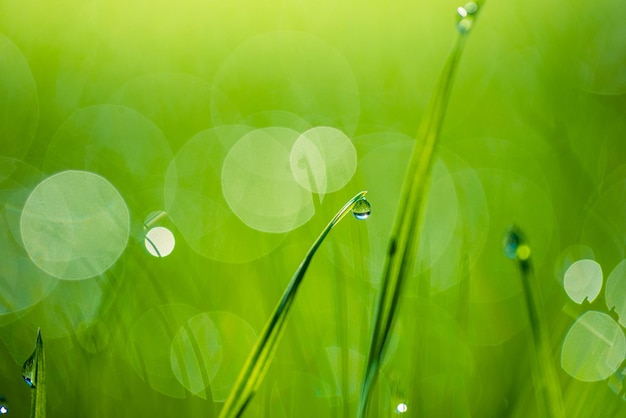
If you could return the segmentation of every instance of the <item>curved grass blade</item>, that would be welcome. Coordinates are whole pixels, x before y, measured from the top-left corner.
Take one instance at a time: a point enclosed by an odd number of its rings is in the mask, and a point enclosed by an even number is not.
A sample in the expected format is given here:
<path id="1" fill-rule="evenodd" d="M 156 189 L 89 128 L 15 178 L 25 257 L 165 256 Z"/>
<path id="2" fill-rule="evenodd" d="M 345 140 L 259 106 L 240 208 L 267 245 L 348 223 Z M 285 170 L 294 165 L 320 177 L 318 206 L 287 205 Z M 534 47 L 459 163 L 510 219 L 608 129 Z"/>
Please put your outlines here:
<path id="1" fill-rule="evenodd" d="M 330 221 L 315 241 L 300 264 L 287 287 L 282 297 L 260 335 L 254 347 L 248 357 L 223 407 L 219 416 L 223 418 L 239 417 L 255 394 L 273 359 L 285 326 L 287 318 L 299 287 L 315 253 L 325 238 L 335 225 L 339 223 L 344 216 L 353 209 L 356 204 L 364 201 L 367 191 L 362 191 L 349 200 Z"/>
<path id="2" fill-rule="evenodd" d="M 471 2 L 458 9 L 459 17 L 457 28 L 459 33 L 454 46 L 442 71 L 417 133 L 417 144 L 414 148 L 405 178 L 399 207 L 389 245 L 380 292 L 374 315 L 374 324 L 362 388 L 358 416 L 362 417 L 366 416 L 371 391 L 377 380 L 378 370 L 389 335 L 397 308 L 402 287 L 417 252 L 424 214 L 424 205 L 428 190 L 433 162 L 434 151 L 437 144 L 457 67 L 468 35 L 473 26 L 477 14 L 483 2 Z"/>
<path id="3" fill-rule="evenodd" d="M 545 318 L 541 309 L 541 297 L 537 280 L 532 267 L 531 258 L 531 250 L 519 228 L 513 227 L 506 234 L 504 245 L 504 251 L 506 256 L 516 261 L 520 272 L 530 327 L 532 335 L 531 357 L 531 372 L 535 388 L 539 416 L 546 418 L 565 418 L 565 412 L 560 384 L 552 359 L 550 344 Z"/>
<path id="4" fill-rule="evenodd" d="M 44 349 L 41 335 L 41 331 L 39 328 L 34 351 L 24 363 L 22 369 L 22 377 L 32 390 L 31 399 L 31 403 L 30 418 L 45 418 L 46 414 L 46 392 L 44 366 Z"/>

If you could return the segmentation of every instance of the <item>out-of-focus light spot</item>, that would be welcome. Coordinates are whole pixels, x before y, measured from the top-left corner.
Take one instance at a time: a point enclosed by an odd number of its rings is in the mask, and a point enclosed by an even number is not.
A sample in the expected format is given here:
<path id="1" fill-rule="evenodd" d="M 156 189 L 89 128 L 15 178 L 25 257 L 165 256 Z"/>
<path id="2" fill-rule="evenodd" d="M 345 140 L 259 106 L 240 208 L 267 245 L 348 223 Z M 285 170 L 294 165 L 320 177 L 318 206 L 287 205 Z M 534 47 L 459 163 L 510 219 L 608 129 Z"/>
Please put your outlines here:
<path id="1" fill-rule="evenodd" d="M 39 183 L 43 175 L 39 170 L 21 161 L 0 156 L 0 194 L 2 195 L 0 207 L 0 253 L 2 257 L 0 264 L 0 281 L 1 285 L 0 312 L 0 322 L 8 314 L 23 310 L 34 305 L 48 295 L 57 283 L 58 279 L 51 276 L 35 265 L 24 250 L 23 243 L 19 233 L 21 215 L 25 200 L 34 187 Z"/>
<path id="2" fill-rule="evenodd" d="M 579 317 L 569 330 L 563 342 L 561 357 L 561 366 L 569 375 L 581 381 L 590 382 L 606 379 L 616 372 L 626 356 L 626 339 L 621 328 L 609 315 L 596 311 L 588 311 Z"/>
<path id="3" fill-rule="evenodd" d="M 517 255 L 520 260 L 526 260 L 530 257 L 531 253 L 531 249 L 528 245 L 522 244 L 517 250 Z"/>
<path id="4" fill-rule="evenodd" d="M 308 130 L 298 137 L 290 152 L 290 165 L 293 176 L 300 185 L 309 191 L 321 194 L 337 191 L 346 185 L 355 174 L 357 163 L 357 156 L 355 148 L 350 139 L 340 130 L 330 127 L 319 126 Z"/>
<path id="5" fill-rule="evenodd" d="M 145 74 L 128 81 L 111 96 L 111 102 L 134 109 L 152 120 L 156 121 L 165 134 L 172 149 L 178 149 L 194 134 L 209 127 L 209 120 L 204 116 L 210 114 L 211 86 L 208 82 L 198 77 L 189 74 L 164 72 Z M 180 123 L 182 119 L 186 123 Z"/>
<path id="6" fill-rule="evenodd" d="M 210 391 L 205 391 L 219 370 L 223 359 L 223 348 L 218 328 L 210 316 L 206 313 L 197 315 L 189 319 L 178 331 L 174 337 L 170 350 L 170 361 L 173 372 L 179 382 L 192 393 L 204 399 L 211 396 Z M 203 347 L 198 353 L 197 347 Z"/>
<path id="7" fill-rule="evenodd" d="M 187 396 L 185 388 L 180 384 L 171 368 L 166 366 L 170 364 L 170 352 L 172 343 L 175 338 L 176 330 L 182 326 L 192 317 L 201 313 L 197 308 L 183 304 L 167 304 L 154 307 L 143 314 L 131 328 L 127 345 L 130 364 L 146 385 L 155 391 L 171 397 L 181 399 Z"/>
<path id="8" fill-rule="evenodd" d="M 624 382 L 626 375 L 626 369 L 622 368 L 614 373 L 609 379 L 608 385 L 615 394 L 621 395 L 622 400 L 626 400 L 626 395 L 624 391 Z"/>
<path id="9" fill-rule="evenodd" d="M 507 257 L 511 259 L 518 259 L 524 261 L 528 259 L 531 254 L 531 250 L 530 246 L 524 243 L 522 238 L 517 231 L 513 228 L 506 233 L 504 243 L 504 252 Z"/>
<path id="10" fill-rule="evenodd" d="M 155 257 L 165 257 L 172 253 L 175 246 L 175 238 L 173 234 L 169 229 L 159 226 L 149 230 L 146 235 L 144 244 L 148 252 Z"/>
<path id="11" fill-rule="evenodd" d="M 172 152 L 164 135 L 152 120 L 162 121 L 164 117 L 149 118 L 128 107 L 107 104 L 83 107 L 71 113 L 54 134 L 46 150 L 43 173 L 56 173 L 69 168 L 97 173 L 111 182 L 123 197 L 132 213 L 142 213 L 145 209 L 160 205 L 162 200 L 163 175 L 172 158 Z M 167 105 L 174 106 L 169 100 Z"/>
<path id="12" fill-rule="evenodd" d="M 408 406 L 404 403 L 399 403 L 396 408 L 396 411 L 399 413 L 403 413 L 407 411 L 408 410 Z"/>
<path id="13" fill-rule="evenodd" d="M 601 266 L 593 260 L 585 259 L 572 263 L 565 273 L 564 278 L 564 288 L 569 297 L 575 302 L 581 304 L 586 298 L 590 302 L 594 301 L 599 294 L 602 286 L 603 279 Z"/>
<path id="14" fill-rule="evenodd" d="M 190 247 L 199 254 L 210 259 L 232 263 L 242 263 L 258 258 L 274 250 L 285 238 L 285 234 L 267 234 L 248 227 L 230 210 L 222 192 L 222 168 L 224 160 L 232 147 L 244 136 L 253 130 L 249 127 L 232 125 L 217 127 L 201 132 L 195 136 L 182 147 L 171 164 L 167 172 L 165 187 L 165 207 L 168 217 L 176 227 L 177 237 L 182 236 Z M 256 244 L 241 246 L 242 242 L 252 242 Z M 150 224 L 146 227 L 158 226 Z"/>
<path id="15" fill-rule="evenodd" d="M 554 274 L 557 281 L 564 287 L 564 281 L 565 273 L 574 262 L 585 259 L 595 259 L 595 253 L 590 247 L 582 245 L 571 245 L 564 249 L 555 261 L 554 270 Z"/>
<path id="16" fill-rule="evenodd" d="M 8 409 L 5 405 L 1 405 L 3 406 L 0 406 L 0 414 L 6 414 L 8 413 Z"/>
<path id="17" fill-rule="evenodd" d="M 44 180 L 34 188 L 24 206 L 20 221 L 20 227 L 25 249 L 33 262 L 44 271 L 60 279 L 75 280 L 85 279 L 102 274 L 114 264 L 126 248 L 130 230 L 130 217 L 128 207 L 119 192 L 108 180 L 92 172 L 71 170 L 58 173 Z"/>
<path id="18" fill-rule="evenodd" d="M 468 14 L 465 8 L 463 7 L 459 7 L 457 10 L 458 13 L 460 17 L 464 18 L 467 17 Z"/>
<path id="19" fill-rule="evenodd" d="M 173 340 L 170 347 L 170 363 L 172 372 L 180 384 L 192 393 L 204 399 L 212 398 L 214 402 L 224 402 L 236 380 L 239 373 L 239 369 L 244 363 L 248 353 L 258 339 L 250 324 L 238 316 L 226 311 L 214 311 L 196 315 L 190 318 L 180 327 Z M 201 351 L 197 349 L 203 347 Z"/>
<path id="20" fill-rule="evenodd" d="M 353 134 L 358 124 L 360 113 L 359 86 L 352 70 L 343 56 L 321 38 L 308 33 L 289 31 L 276 31 L 255 36 L 246 40 L 225 60 L 213 79 L 210 115 L 214 126 L 248 123 L 247 118 L 251 115 L 271 109 L 292 113 L 312 126 L 334 126 L 349 135 Z M 268 121 L 262 126 L 252 125 L 258 127 L 280 126 L 294 128 L 293 125 L 274 124 Z"/>
<path id="21" fill-rule="evenodd" d="M 275 233 L 283 233 L 293 230 L 307 222 L 313 215 L 315 210 L 310 192 L 301 186 L 292 175 L 290 163 L 290 151 L 301 134 L 288 128 L 272 127 L 252 131 L 242 137 L 230 150 L 223 163 L 222 170 L 222 193 L 229 207 L 246 225 L 260 231 Z"/>

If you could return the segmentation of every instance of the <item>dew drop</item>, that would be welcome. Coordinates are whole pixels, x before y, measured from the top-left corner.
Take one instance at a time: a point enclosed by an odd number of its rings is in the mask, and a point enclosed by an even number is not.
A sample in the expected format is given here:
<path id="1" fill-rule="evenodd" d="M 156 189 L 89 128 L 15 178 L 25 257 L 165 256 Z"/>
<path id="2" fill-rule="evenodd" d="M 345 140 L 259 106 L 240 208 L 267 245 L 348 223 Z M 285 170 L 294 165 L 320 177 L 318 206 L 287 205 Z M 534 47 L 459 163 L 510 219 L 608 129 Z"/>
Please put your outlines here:
<path id="1" fill-rule="evenodd" d="M 371 206 L 369 202 L 365 198 L 361 198 L 360 200 L 355 203 L 352 209 L 352 212 L 355 218 L 359 220 L 365 220 L 370 216 L 371 212 Z"/>
<path id="2" fill-rule="evenodd" d="M 37 340 L 34 351 L 24 363 L 22 367 L 22 376 L 24 380 L 29 387 L 33 389 L 36 387 L 38 372 L 38 360 L 41 362 L 38 355 L 44 355 L 39 351 L 43 352 L 43 344 L 41 338 L 41 334 L 39 330 L 37 337 Z"/>
<path id="3" fill-rule="evenodd" d="M 507 233 L 504 239 L 504 254 L 509 258 L 514 260 L 517 259 L 523 261 L 529 260 L 531 253 L 531 249 L 529 245 L 525 243 L 520 232 L 516 228 L 512 227 Z"/>
<path id="4" fill-rule="evenodd" d="M 513 231 L 509 231 L 506 235 L 504 243 L 504 252 L 506 256 L 510 259 L 515 259 L 517 255 L 517 252 L 521 242 L 519 235 Z"/>
<path id="5" fill-rule="evenodd" d="M 471 15 L 475 14 L 478 10 L 478 5 L 474 2 L 468 2 L 464 7 L 464 8 L 469 15 Z"/>
<path id="6" fill-rule="evenodd" d="M 0 396 L 0 414 L 8 414 L 9 411 L 8 408 L 7 402 L 5 398 Z"/>
<path id="7" fill-rule="evenodd" d="M 28 359 L 27 359 L 22 368 L 22 376 L 24 380 L 30 388 L 35 388 L 34 378 L 35 376 L 35 351 Z"/>
<path id="8" fill-rule="evenodd" d="M 474 21 L 474 15 L 478 12 L 478 7 L 477 3 L 473 2 L 469 2 L 464 6 L 457 8 L 457 13 L 459 18 L 457 24 L 457 28 L 461 34 L 466 34 L 472 29 Z"/>

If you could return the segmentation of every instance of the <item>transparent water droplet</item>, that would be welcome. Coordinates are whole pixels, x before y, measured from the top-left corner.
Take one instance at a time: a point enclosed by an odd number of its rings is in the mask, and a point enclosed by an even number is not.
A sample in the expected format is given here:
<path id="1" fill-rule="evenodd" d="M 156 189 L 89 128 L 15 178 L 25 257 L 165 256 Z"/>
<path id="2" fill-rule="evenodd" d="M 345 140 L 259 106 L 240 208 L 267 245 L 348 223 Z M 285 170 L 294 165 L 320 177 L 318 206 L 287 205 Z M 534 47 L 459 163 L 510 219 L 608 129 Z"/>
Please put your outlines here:
<path id="1" fill-rule="evenodd" d="M 22 376 L 24 380 L 33 390 L 36 386 L 38 373 L 38 364 L 42 359 L 39 358 L 40 355 L 43 356 L 43 345 L 41 337 L 41 333 L 39 329 L 37 337 L 35 348 L 30 356 L 24 363 L 22 367 Z"/>
<path id="2" fill-rule="evenodd" d="M 468 2 L 464 7 L 464 8 L 470 16 L 471 15 L 475 14 L 478 10 L 478 6 L 477 3 L 473 2 Z"/>
<path id="3" fill-rule="evenodd" d="M 464 6 L 458 7 L 457 12 L 459 19 L 457 22 L 457 28 L 461 34 L 466 34 L 472 29 L 475 17 L 478 10 L 478 4 L 474 2 L 469 2 Z"/>
<path id="4" fill-rule="evenodd" d="M 513 228 L 507 232 L 504 241 L 504 252 L 507 257 L 511 259 L 518 259 L 522 261 L 529 260 L 531 253 L 531 249 L 529 245 L 525 243 L 520 233 L 516 228 Z"/>
<path id="5" fill-rule="evenodd" d="M 352 209 L 352 212 L 355 218 L 359 220 L 365 220 L 370 216 L 371 212 L 371 206 L 369 202 L 365 198 L 361 198 L 360 200 L 355 203 Z"/>
<path id="6" fill-rule="evenodd" d="M 24 380 L 31 388 L 35 388 L 35 380 L 36 364 L 35 359 L 36 351 L 34 351 L 32 355 L 27 359 L 22 368 L 22 376 Z"/>
<path id="7" fill-rule="evenodd" d="M 0 396 L 0 414 L 5 415 L 3 414 L 8 414 L 9 411 L 8 408 L 7 402 L 5 398 Z"/>
<path id="8" fill-rule="evenodd" d="M 504 252 L 507 257 L 511 259 L 515 259 L 517 255 L 517 251 L 520 245 L 521 240 L 518 234 L 514 231 L 510 231 L 505 235 L 504 248 Z"/>

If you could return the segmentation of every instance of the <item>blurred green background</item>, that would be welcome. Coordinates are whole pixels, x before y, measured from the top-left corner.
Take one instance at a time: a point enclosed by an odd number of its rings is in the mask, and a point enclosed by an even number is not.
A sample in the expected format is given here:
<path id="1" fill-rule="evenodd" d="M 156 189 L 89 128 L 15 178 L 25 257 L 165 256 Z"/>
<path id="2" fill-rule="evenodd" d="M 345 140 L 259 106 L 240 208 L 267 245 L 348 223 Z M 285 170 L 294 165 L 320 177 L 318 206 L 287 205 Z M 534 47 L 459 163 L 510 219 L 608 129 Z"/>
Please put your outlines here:
<path id="1" fill-rule="evenodd" d="M 335 212 L 358 191 L 367 190 L 373 211 L 367 222 L 346 219 L 329 236 L 313 262 L 299 294 L 278 354 L 246 417 L 355 417 L 384 257 L 414 136 L 438 75 L 454 41 L 457 3 L 413 1 L 200 1 L 1 0 L 0 6 L 0 391 L 13 417 L 27 416 L 31 394 L 19 375 L 41 326 L 46 350 L 49 417 L 216 416 L 251 346 L 310 244 Z M 626 316 L 626 171 L 626 3 L 617 0 L 533 2 L 487 2 L 471 35 L 459 68 L 435 163 L 424 232 L 375 392 L 371 416 L 468 417 L 529 417 L 537 414 L 530 364 L 531 340 L 519 272 L 502 251 L 503 234 L 514 223 L 527 234 L 567 416 L 626 417 L 622 388 Z"/>

